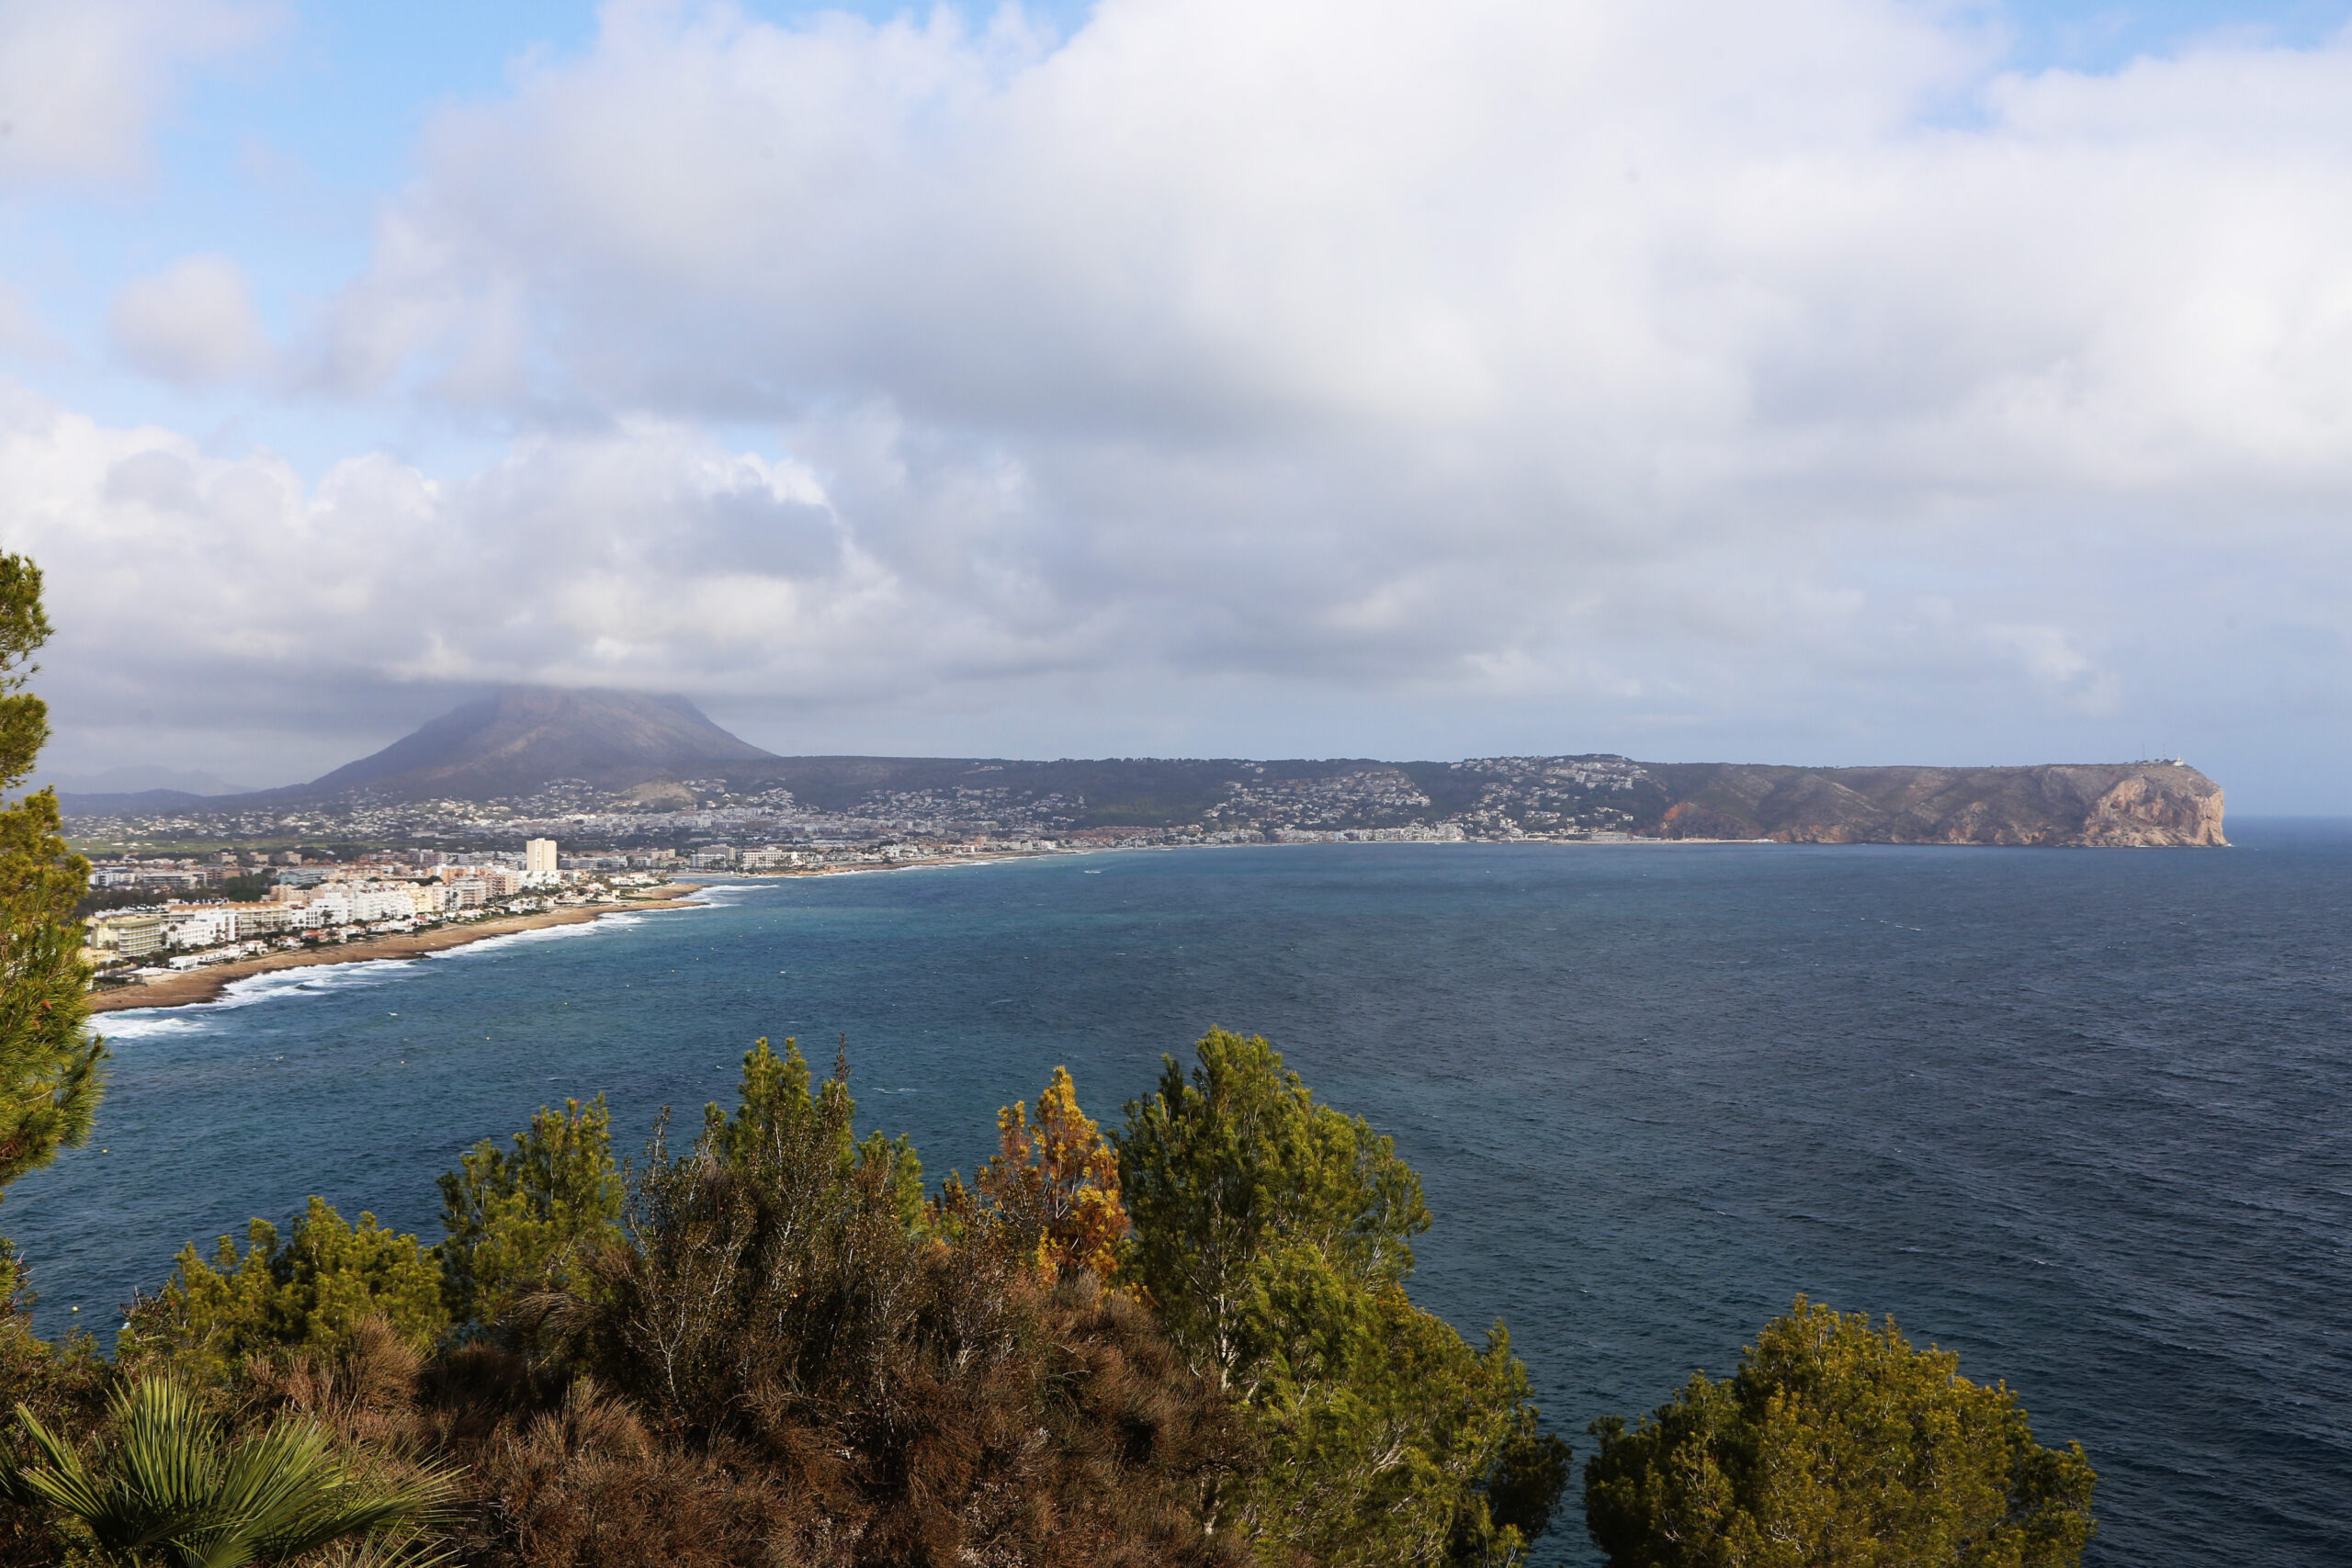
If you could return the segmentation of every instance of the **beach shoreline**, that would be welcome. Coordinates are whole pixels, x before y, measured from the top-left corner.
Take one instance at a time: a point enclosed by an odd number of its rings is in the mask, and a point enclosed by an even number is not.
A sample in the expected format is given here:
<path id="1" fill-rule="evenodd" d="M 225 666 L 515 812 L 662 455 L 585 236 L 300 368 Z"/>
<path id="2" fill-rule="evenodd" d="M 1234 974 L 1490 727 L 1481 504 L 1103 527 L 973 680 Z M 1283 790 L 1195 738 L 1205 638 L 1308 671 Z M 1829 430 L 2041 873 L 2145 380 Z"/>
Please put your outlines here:
<path id="1" fill-rule="evenodd" d="M 674 884 L 656 890 L 651 897 L 616 905 L 564 908 L 354 941 L 332 946 L 276 953 L 195 969 L 146 984 L 116 987 L 90 994 L 88 1001 L 91 1013 L 200 1005 L 217 1000 L 232 982 L 262 974 L 291 968 L 414 958 L 493 938 L 539 929 L 590 922 L 605 915 L 693 907 L 687 896 L 701 890 L 697 884 Z"/>
<path id="2" fill-rule="evenodd" d="M 715 886 L 763 884 L 815 876 L 838 876 L 1001 864 L 1015 861 L 1055 857 L 1033 850 L 914 859 L 888 863 L 774 871 L 711 872 L 699 881 L 665 885 L 645 898 L 617 905 L 545 911 L 422 931 L 364 939 L 333 946 L 277 953 L 196 969 L 148 983 L 90 993 L 88 1003 L 91 1013 L 195 1006 L 216 1001 L 233 981 L 290 968 L 415 958 L 521 931 L 589 922 L 605 915 L 694 907 L 690 896 Z M 1060 852 L 1071 856 L 1202 849 L 1237 850 L 1318 847 L 1273 842 L 1172 845 L 1092 845 Z M 1611 836 L 1589 842 L 1679 845 L 1769 840 L 1671 840 Z M 1400 843 L 1463 843 L 1476 840 L 1395 840 Z"/>

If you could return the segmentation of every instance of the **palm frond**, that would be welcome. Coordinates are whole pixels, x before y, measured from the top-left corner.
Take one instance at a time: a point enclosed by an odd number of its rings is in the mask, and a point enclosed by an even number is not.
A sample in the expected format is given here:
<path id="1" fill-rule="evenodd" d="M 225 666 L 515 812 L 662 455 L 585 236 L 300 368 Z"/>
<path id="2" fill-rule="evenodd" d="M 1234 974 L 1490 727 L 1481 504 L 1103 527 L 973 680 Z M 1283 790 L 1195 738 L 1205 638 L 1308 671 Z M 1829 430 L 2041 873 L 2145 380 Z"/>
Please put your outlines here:
<path id="1" fill-rule="evenodd" d="M 311 1420 L 291 1420 L 224 1449 L 217 1425 L 186 1392 L 164 1379 L 146 1378 L 118 1393 L 112 1404 L 116 1440 L 100 1450 L 97 1470 L 19 1405 L 18 1421 L 45 1462 L 17 1471 L 17 1484 L 85 1523 L 103 1548 L 124 1555 L 156 1550 L 180 1568 L 241 1568 L 258 1560 L 284 1561 L 339 1540 L 363 1540 L 427 1518 L 455 1492 L 446 1472 L 431 1470 L 391 1483 L 356 1480 L 333 1450 L 325 1429 Z M 413 1546 L 386 1542 L 382 1557 L 363 1544 L 351 1561 L 423 1568 L 438 1558 L 415 1556 Z"/>

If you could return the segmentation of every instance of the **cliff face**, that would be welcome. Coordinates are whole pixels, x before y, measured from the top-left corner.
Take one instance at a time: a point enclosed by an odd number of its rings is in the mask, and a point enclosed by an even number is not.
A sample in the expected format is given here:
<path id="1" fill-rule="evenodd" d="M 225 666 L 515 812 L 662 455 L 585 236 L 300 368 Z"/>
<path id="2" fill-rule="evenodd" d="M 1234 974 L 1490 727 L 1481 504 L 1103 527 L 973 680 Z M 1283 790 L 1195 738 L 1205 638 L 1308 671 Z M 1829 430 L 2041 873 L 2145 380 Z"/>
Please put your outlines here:
<path id="1" fill-rule="evenodd" d="M 2196 769 L 2171 761 L 1962 769 L 1911 767 L 1813 769 L 1732 764 L 1645 764 L 1669 803 L 1657 819 L 1636 830 L 1668 839 L 1769 839 L 1790 842 L 2122 847 L 2204 847 L 2223 845 L 2222 789 Z"/>

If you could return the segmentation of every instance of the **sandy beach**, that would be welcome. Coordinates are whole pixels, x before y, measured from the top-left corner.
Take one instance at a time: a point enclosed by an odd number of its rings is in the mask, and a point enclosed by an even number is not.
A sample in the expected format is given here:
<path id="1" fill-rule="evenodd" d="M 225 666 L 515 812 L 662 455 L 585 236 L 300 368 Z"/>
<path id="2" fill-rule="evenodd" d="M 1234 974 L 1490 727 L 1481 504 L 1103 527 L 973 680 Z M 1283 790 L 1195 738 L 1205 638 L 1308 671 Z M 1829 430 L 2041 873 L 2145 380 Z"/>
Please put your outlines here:
<path id="1" fill-rule="evenodd" d="M 566 908 L 350 942 L 332 946 L 284 952 L 197 969 L 143 985 L 117 987 L 91 994 L 89 1003 L 92 1013 L 134 1009 L 175 1007 L 212 1001 L 233 981 L 262 973 L 296 967 L 413 957 L 518 931 L 591 921 L 604 915 L 686 907 L 686 895 L 698 890 L 695 885 L 678 884 L 657 889 L 650 897 L 618 905 Z"/>

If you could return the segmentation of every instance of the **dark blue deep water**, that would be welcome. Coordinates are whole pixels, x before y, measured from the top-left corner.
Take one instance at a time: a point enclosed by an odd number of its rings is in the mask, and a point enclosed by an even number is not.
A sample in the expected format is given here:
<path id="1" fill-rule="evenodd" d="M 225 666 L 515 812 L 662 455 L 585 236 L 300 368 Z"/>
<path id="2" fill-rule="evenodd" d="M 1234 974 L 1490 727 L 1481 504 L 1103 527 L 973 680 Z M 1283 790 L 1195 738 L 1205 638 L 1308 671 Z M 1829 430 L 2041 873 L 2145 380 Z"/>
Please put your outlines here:
<path id="1" fill-rule="evenodd" d="M 2043 1441 L 2082 1440 L 2102 1475 L 2094 1562 L 2110 1566 L 2352 1562 L 2352 827 L 2244 824 L 2232 852 L 2114 852 L 1746 846 L 1336 846 L 1115 854 L 715 889 L 712 908 L 616 919 L 412 962 L 296 971 L 250 982 L 222 1006 L 110 1018 L 117 1072 L 95 1144 L 12 1190 L 0 1221 L 33 1260 L 43 1325 L 110 1328 L 131 1289 L 161 1280 L 177 1247 L 298 1211 L 309 1192 L 437 1239 L 435 1175 L 474 1140 L 515 1130 L 539 1103 L 606 1092 L 633 1144 L 660 1109 L 727 1097 L 750 1039 L 797 1032 L 821 1066 L 847 1034 L 864 1122 L 913 1134 L 933 1176 L 986 1157 L 997 1106 L 1035 1093 L 1059 1062 L 1104 1121 L 1212 1022 L 1271 1035 L 1323 1096 L 1395 1134 L 1436 1213 L 1414 1293 L 1469 1333 L 1506 1317 L 1549 1416 L 1580 1446 L 1590 1416 L 1653 1407 L 1695 1366 L 1723 1373 L 1757 1326 L 1803 1292 L 1959 1351 L 1964 1372 L 2018 1389 Z M 1546 1561 L 1591 1562 L 1573 1506 Z"/>

